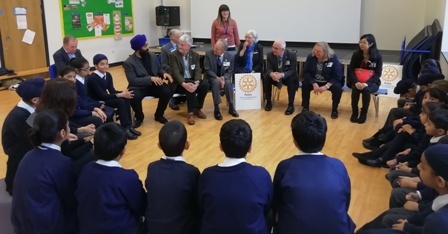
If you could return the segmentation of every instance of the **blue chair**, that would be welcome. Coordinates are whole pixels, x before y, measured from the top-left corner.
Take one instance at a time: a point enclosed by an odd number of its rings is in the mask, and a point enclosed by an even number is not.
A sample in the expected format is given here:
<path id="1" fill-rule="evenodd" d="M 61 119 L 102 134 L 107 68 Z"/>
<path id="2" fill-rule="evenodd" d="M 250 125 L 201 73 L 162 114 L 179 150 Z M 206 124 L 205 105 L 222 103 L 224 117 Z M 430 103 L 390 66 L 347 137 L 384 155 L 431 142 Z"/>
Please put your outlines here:
<path id="1" fill-rule="evenodd" d="M 54 79 L 58 77 L 58 74 L 57 69 L 55 64 L 51 64 L 53 65 L 49 66 L 49 74 L 51 79 Z"/>

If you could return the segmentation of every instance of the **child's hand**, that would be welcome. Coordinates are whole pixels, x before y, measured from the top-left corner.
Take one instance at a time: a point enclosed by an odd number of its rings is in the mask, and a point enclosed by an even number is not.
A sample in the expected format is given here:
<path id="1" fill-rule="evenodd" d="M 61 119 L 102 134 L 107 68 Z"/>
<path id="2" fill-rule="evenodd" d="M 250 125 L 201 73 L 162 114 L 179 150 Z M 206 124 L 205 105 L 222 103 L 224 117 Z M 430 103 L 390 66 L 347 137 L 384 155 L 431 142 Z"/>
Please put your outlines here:
<path id="1" fill-rule="evenodd" d="M 404 205 L 403 207 L 407 210 L 409 211 L 413 211 L 417 212 L 419 211 L 418 208 L 418 203 L 414 201 L 407 201 Z"/>
<path id="2" fill-rule="evenodd" d="M 407 163 L 401 163 L 394 168 L 398 171 L 408 172 L 410 173 L 412 172 L 412 168 L 408 167 Z"/>
<path id="3" fill-rule="evenodd" d="M 394 120 L 393 123 L 393 128 L 395 129 L 398 124 L 402 124 L 403 123 L 403 119 L 396 119 L 398 120 Z"/>
<path id="4" fill-rule="evenodd" d="M 418 202 L 420 199 L 419 195 L 416 193 L 410 193 L 406 195 L 406 200 L 409 201 Z"/>
<path id="5" fill-rule="evenodd" d="M 100 117 L 103 123 L 106 121 L 107 117 L 105 113 L 100 109 L 98 108 L 94 108 L 94 110 L 98 115 L 99 119 Z"/>
<path id="6" fill-rule="evenodd" d="M 82 127 L 78 128 L 78 132 L 83 133 L 81 132 L 92 134 L 92 136 L 95 132 L 95 125 L 93 124 L 89 124 L 89 125 Z"/>
<path id="7" fill-rule="evenodd" d="M 74 141 L 78 139 L 79 138 L 75 135 L 71 133 L 69 133 L 68 138 L 69 141 Z"/>
<path id="8" fill-rule="evenodd" d="M 406 222 L 407 224 L 407 220 L 406 219 L 402 220 L 404 219 L 399 219 L 396 224 L 395 223 L 392 227 L 392 229 L 402 231 L 404 230 L 404 226 Z"/>
<path id="9" fill-rule="evenodd" d="M 129 99 L 132 99 L 134 95 L 133 92 L 133 91 L 126 90 L 122 92 L 117 94 L 117 98 L 118 97 Z"/>
<path id="10" fill-rule="evenodd" d="M 397 160 L 395 159 L 391 159 L 393 160 L 388 160 L 386 163 L 386 164 L 388 167 L 392 167 L 393 165 L 397 164 Z"/>
<path id="11" fill-rule="evenodd" d="M 407 149 L 396 154 L 396 156 L 403 156 L 409 154 L 411 152 L 411 148 L 407 148 Z"/>
<path id="12" fill-rule="evenodd" d="M 410 136 L 415 130 L 411 125 L 407 124 L 404 125 L 400 128 L 404 130 L 403 131 L 407 132 Z"/>
<path id="13" fill-rule="evenodd" d="M 417 186 L 417 182 L 415 182 L 412 178 L 408 177 L 407 177 L 400 176 L 398 182 L 396 183 L 398 183 L 400 187 L 405 188 L 403 187 L 410 188 L 416 188 Z"/>

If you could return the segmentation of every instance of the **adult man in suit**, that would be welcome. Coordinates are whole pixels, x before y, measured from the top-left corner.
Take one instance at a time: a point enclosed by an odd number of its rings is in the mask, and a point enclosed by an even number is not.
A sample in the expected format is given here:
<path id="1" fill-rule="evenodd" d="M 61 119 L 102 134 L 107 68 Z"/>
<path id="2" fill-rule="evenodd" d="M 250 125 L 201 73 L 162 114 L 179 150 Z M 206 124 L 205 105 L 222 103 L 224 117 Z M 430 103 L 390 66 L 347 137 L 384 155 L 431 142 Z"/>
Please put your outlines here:
<path id="1" fill-rule="evenodd" d="M 265 111 L 272 111 L 272 103 L 271 99 L 272 89 L 272 85 L 276 85 L 280 89 L 282 84 L 286 84 L 288 93 L 288 106 L 285 112 L 285 115 L 291 115 L 294 111 L 294 106 L 295 92 L 297 91 L 299 84 L 297 69 L 297 60 L 296 53 L 290 50 L 287 50 L 285 41 L 281 40 L 276 40 L 273 44 L 272 48 L 272 52 L 267 54 L 267 60 L 266 75 L 264 79 L 264 89 L 266 100 Z"/>
<path id="2" fill-rule="evenodd" d="M 78 43 L 77 39 L 73 36 L 69 35 L 66 35 L 63 39 L 63 46 L 57 51 L 53 54 L 53 57 L 58 74 L 59 74 L 62 69 L 66 66 L 70 65 L 70 60 L 73 58 L 84 58 L 79 49 L 77 49 Z"/>
<path id="3" fill-rule="evenodd" d="M 222 120 L 223 118 L 220 111 L 219 106 L 222 102 L 220 94 L 220 90 L 223 89 L 229 104 L 229 113 L 234 117 L 238 117 L 238 114 L 234 108 L 233 97 L 233 92 L 231 78 L 233 72 L 234 64 L 234 56 L 227 51 L 228 44 L 226 40 L 220 38 L 214 46 L 213 49 L 206 52 L 204 64 L 205 70 L 205 80 L 209 82 L 212 91 L 214 106 L 214 116 L 216 120 Z"/>
<path id="4" fill-rule="evenodd" d="M 131 100 L 131 105 L 135 113 L 134 129 L 138 127 L 142 124 L 144 117 L 142 109 L 142 99 L 146 96 L 154 96 L 159 98 L 158 105 L 154 115 L 155 120 L 163 124 L 167 122 L 167 119 L 163 116 L 172 94 L 170 87 L 166 83 L 167 81 L 171 83 L 173 82 L 171 75 L 164 70 L 158 62 L 157 56 L 153 53 L 149 52 L 147 43 L 146 36 L 142 34 L 138 34 L 131 39 L 130 43 L 132 48 L 135 52 L 126 59 L 123 63 L 125 74 L 129 84 L 128 89 L 133 90 L 134 96 Z"/>
<path id="5" fill-rule="evenodd" d="M 187 123 L 190 125 L 195 125 L 195 114 L 198 118 L 205 119 L 206 115 L 201 110 L 203 107 L 204 101 L 209 88 L 209 84 L 201 79 L 201 71 L 199 58 L 199 54 L 191 50 L 192 42 L 192 38 L 187 35 L 182 35 L 179 39 L 178 49 L 169 54 L 169 60 L 171 72 L 175 84 L 177 84 L 186 93 L 188 113 Z"/>
<path id="6" fill-rule="evenodd" d="M 177 29 L 171 29 L 168 34 L 170 38 L 170 42 L 163 46 L 161 50 L 162 66 L 164 70 L 168 71 L 170 70 L 169 65 L 169 63 L 168 54 L 176 50 L 178 46 L 180 36 L 182 36 L 183 32 Z M 169 103 L 169 107 L 174 110 L 179 110 L 179 106 L 176 104 L 178 100 L 174 100 L 176 99 L 172 97 Z"/>

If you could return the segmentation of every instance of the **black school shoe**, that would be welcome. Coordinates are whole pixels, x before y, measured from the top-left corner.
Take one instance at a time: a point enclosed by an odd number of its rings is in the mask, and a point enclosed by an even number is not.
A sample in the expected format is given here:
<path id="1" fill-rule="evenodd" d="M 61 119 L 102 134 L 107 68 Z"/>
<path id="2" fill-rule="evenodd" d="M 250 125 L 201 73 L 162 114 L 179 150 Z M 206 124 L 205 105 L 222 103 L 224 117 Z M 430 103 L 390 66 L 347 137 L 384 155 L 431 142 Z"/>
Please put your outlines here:
<path id="1" fill-rule="evenodd" d="M 134 140 L 138 138 L 138 136 L 134 134 L 128 129 L 126 131 L 126 136 L 128 140 Z"/>

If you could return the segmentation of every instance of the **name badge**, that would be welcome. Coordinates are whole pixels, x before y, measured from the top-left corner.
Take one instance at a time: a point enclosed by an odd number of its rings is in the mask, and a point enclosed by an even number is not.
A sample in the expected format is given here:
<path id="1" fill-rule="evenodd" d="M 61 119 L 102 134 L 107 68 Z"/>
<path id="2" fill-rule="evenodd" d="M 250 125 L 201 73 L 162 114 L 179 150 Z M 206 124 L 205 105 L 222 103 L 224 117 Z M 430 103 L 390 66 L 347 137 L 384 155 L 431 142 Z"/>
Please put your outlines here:
<path id="1" fill-rule="evenodd" d="M 172 52 L 176 50 L 177 49 L 173 47 L 173 48 L 170 49 L 170 52 Z"/>
<path id="2" fill-rule="evenodd" d="M 290 65 L 290 61 L 288 59 L 285 63 L 285 65 Z"/>
<path id="3" fill-rule="evenodd" d="M 224 63 L 223 61 L 223 66 L 230 66 L 230 62 L 229 61 L 225 61 Z"/>
<path id="4" fill-rule="evenodd" d="M 258 51 L 254 51 L 253 54 L 258 54 L 259 52 Z"/>
<path id="5" fill-rule="evenodd" d="M 195 68 L 195 64 L 192 64 L 191 66 L 191 70 L 194 70 Z"/>
<path id="6" fill-rule="evenodd" d="M 334 62 L 329 62 L 327 65 L 327 67 L 332 67 L 333 63 Z"/>

